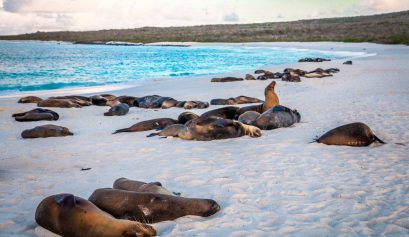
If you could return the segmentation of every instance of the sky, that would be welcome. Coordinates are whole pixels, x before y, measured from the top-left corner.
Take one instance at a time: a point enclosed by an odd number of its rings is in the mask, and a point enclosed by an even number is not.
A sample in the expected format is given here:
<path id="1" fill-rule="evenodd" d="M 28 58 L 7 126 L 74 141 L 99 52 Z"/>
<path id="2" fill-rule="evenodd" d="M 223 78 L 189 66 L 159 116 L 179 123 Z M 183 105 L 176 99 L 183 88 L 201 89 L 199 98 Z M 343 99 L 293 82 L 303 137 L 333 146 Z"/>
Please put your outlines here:
<path id="1" fill-rule="evenodd" d="M 6 35 L 28 33 L 39 31 L 92 30 L 134 28 L 148 26 L 183 26 L 213 24 L 231 24 L 290 21 L 304 19 L 366 15 L 398 11 L 409 10 L 409 0 L 0 0 L 0 35 Z"/>

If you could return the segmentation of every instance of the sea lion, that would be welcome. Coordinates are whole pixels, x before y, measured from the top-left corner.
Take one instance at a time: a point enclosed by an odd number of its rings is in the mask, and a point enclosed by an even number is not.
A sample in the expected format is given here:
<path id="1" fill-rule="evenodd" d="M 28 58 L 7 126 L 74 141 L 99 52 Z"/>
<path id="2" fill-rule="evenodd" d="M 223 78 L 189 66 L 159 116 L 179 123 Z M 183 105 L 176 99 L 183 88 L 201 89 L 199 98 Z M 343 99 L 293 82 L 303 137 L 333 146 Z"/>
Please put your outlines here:
<path id="1" fill-rule="evenodd" d="M 70 136 L 74 134 L 73 133 L 69 131 L 69 129 L 65 127 L 53 125 L 52 124 L 48 124 L 46 125 L 38 126 L 32 129 L 28 129 L 23 131 L 21 135 L 24 138 L 37 138 L 56 137 Z"/>
<path id="2" fill-rule="evenodd" d="M 276 73 L 268 72 L 264 73 L 264 74 L 257 77 L 257 80 L 263 80 L 272 79 L 276 79 L 278 78 Z"/>
<path id="3" fill-rule="evenodd" d="M 308 57 L 300 59 L 299 58 L 298 62 L 318 62 L 331 61 L 331 59 L 322 58 L 316 57 L 318 58 L 313 58 Z"/>
<path id="4" fill-rule="evenodd" d="M 261 114 L 255 111 L 250 111 L 252 110 L 245 112 L 238 117 L 238 121 L 244 123 L 242 124 L 252 125 L 257 119 L 260 115 Z"/>
<path id="5" fill-rule="evenodd" d="M 177 122 L 180 124 L 184 124 L 189 121 L 193 119 L 196 119 L 200 117 L 200 116 L 194 113 L 190 112 L 185 112 L 181 113 L 178 117 Z"/>
<path id="6" fill-rule="evenodd" d="M 119 178 L 114 182 L 113 187 L 115 189 L 125 190 L 129 191 L 140 192 L 144 192 L 160 194 L 169 195 L 174 195 L 174 194 L 163 187 L 162 188 L 162 184 L 158 182 L 154 182 L 148 183 L 132 180 L 125 178 Z"/>
<path id="7" fill-rule="evenodd" d="M 129 96 L 120 96 L 115 99 L 121 103 L 125 103 L 128 104 L 129 107 L 131 107 L 135 106 L 135 103 L 137 99 L 137 97 Z"/>
<path id="8" fill-rule="evenodd" d="M 20 122 L 33 121 L 49 120 L 48 121 L 54 120 L 58 120 L 59 118 L 59 114 L 51 110 L 39 108 L 37 108 L 26 112 L 13 114 L 12 117 L 15 117 L 15 120 Z"/>
<path id="9" fill-rule="evenodd" d="M 322 73 L 316 73 L 316 72 L 314 73 L 307 73 L 303 75 L 303 77 L 308 78 L 317 78 L 330 77 L 334 75 L 327 73 L 324 72 Z"/>
<path id="10" fill-rule="evenodd" d="M 172 98 L 170 98 L 162 102 L 161 107 L 163 109 L 167 109 L 173 107 L 174 107 L 180 102 Z"/>
<path id="11" fill-rule="evenodd" d="M 224 107 L 208 111 L 204 113 L 200 116 L 201 118 L 212 117 L 216 117 L 228 119 L 234 119 L 237 111 L 239 110 L 239 107 L 233 106 L 226 106 L 228 107 Z"/>
<path id="12" fill-rule="evenodd" d="M 148 96 L 144 96 L 137 99 L 137 101 L 138 107 L 143 108 L 151 108 L 149 109 L 156 108 L 161 108 L 162 104 L 166 101 L 170 100 L 174 100 L 170 97 L 164 97 L 157 95 L 150 95 Z"/>
<path id="13" fill-rule="evenodd" d="M 253 75 L 249 74 L 246 74 L 245 76 L 245 80 L 256 80 L 256 79 Z"/>
<path id="14" fill-rule="evenodd" d="M 49 99 L 67 99 L 73 101 L 74 101 L 82 106 L 88 106 L 92 105 L 91 99 L 88 97 L 83 96 L 79 96 L 73 95 L 75 96 L 65 96 L 49 97 Z"/>
<path id="15" fill-rule="evenodd" d="M 96 189 L 89 198 L 89 200 L 102 210 L 107 212 L 117 218 L 134 220 L 142 222 L 154 223 L 164 221 L 173 220 L 183 216 L 190 215 L 205 217 L 211 216 L 220 210 L 220 207 L 214 200 L 208 199 L 186 198 L 161 194 L 137 192 L 122 190 L 105 188 L 105 189 Z"/>
<path id="16" fill-rule="evenodd" d="M 42 107 L 50 107 L 67 108 L 80 108 L 83 106 L 78 102 L 80 101 L 69 99 L 45 99 L 47 100 L 43 100 L 37 103 L 37 106 Z"/>
<path id="17" fill-rule="evenodd" d="M 288 127 L 296 123 L 300 122 L 301 117 L 298 111 L 289 109 L 289 108 L 279 105 L 268 110 L 260 115 L 252 124 L 253 125 L 263 130 L 269 130 L 284 127 Z"/>
<path id="18" fill-rule="evenodd" d="M 279 105 L 279 99 L 275 91 L 276 82 L 274 81 L 272 81 L 265 89 L 265 100 L 263 104 L 262 103 L 261 113 L 263 113 L 273 107 L 277 105 Z"/>
<path id="19" fill-rule="evenodd" d="M 79 237 L 87 236 L 92 237 L 126 237 L 149 236 L 153 236 L 157 234 L 153 227 L 135 221 L 125 220 L 120 220 L 116 219 L 109 214 L 101 210 L 89 201 L 71 194 L 56 194 L 48 197 L 41 201 L 36 210 L 35 219 L 38 225 L 54 233 L 62 236 Z"/>
<path id="20" fill-rule="evenodd" d="M 385 142 L 378 138 L 366 124 L 359 122 L 348 124 L 333 129 L 329 131 L 314 141 L 328 145 L 335 145 L 356 146 L 356 147 L 363 146 L 367 146 L 371 144 L 376 141 L 382 144 L 385 144 Z"/>
<path id="21" fill-rule="evenodd" d="M 178 123 L 177 122 L 177 121 L 173 119 L 169 118 L 160 118 L 156 119 L 153 119 L 140 122 L 137 123 L 128 128 L 120 129 L 115 131 L 113 134 L 125 132 L 135 132 L 152 130 L 157 129 L 162 129 L 169 125 Z"/>
<path id="22" fill-rule="evenodd" d="M 186 109 L 191 109 L 195 108 L 200 109 L 204 109 L 209 107 L 209 103 L 208 102 L 196 101 L 185 101 L 184 105 L 183 103 L 183 108 Z"/>
<path id="23" fill-rule="evenodd" d="M 212 105 L 232 105 L 239 104 L 252 103 L 256 103 L 263 102 L 263 101 L 257 98 L 254 98 L 246 96 L 238 96 L 234 98 L 222 99 L 212 99 L 210 103 Z"/>
<path id="24" fill-rule="evenodd" d="M 91 102 L 93 105 L 102 106 L 106 106 L 108 101 L 108 99 L 99 95 L 95 95 L 91 97 L 90 96 Z"/>
<path id="25" fill-rule="evenodd" d="M 293 82 L 301 82 L 300 76 L 299 75 L 292 72 L 288 73 L 284 73 L 282 77 L 281 76 L 282 81 Z"/>
<path id="26" fill-rule="evenodd" d="M 27 97 L 23 97 L 18 100 L 18 103 L 37 103 L 43 100 L 43 99 L 40 98 L 35 96 L 25 96 Z"/>
<path id="27" fill-rule="evenodd" d="M 242 107 L 238 110 L 237 111 L 235 115 L 235 118 L 233 119 L 238 119 L 241 115 L 248 111 L 253 111 L 261 114 L 262 110 L 263 104 L 257 104 L 259 105 L 254 105 Z"/>
<path id="28" fill-rule="evenodd" d="M 346 61 L 342 64 L 347 65 L 352 65 L 353 64 L 351 60 L 347 60 L 349 61 Z"/>
<path id="29" fill-rule="evenodd" d="M 167 127 L 160 132 L 148 135 L 148 137 L 157 136 L 169 136 L 178 137 L 185 140 L 189 140 L 208 141 L 213 140 L 235 138 L 247 135 L 251 137 L 260 137 L 262 134 L 260 130 L 256 127 L 249 125 L 244 124 L 240 122 L 222 118 L 216 117 L 210 116 L 212 117 L 201 117 L 197 119 L 189 121 L 184 125 L 177 124 L 180 126 L 175 125 Z"/>
<path id="30" fill-rule="evenodd" d="M 260 74 L 271 73 L 273 73 L 267 70 L 259 69 L 257 70 L 255 70 L 254 74 Z"/>
<path id="31" fill-rule="evenodd" d="M 213 78 L 212 77 L 211 82 L 228 82 L 241 81 L 245 80 L 243 78 L 231 77 L 224 77 L 222 78 Z"/>
<path id="32" fill-rule="evenodd" d="M 104 116 L 121 116 L 126 115 L 129 111 L 129 105 L 125 103 L 121 103 L 119 104 L 114 106 L 110 108 L 108 112 L 104 113 Z"/>

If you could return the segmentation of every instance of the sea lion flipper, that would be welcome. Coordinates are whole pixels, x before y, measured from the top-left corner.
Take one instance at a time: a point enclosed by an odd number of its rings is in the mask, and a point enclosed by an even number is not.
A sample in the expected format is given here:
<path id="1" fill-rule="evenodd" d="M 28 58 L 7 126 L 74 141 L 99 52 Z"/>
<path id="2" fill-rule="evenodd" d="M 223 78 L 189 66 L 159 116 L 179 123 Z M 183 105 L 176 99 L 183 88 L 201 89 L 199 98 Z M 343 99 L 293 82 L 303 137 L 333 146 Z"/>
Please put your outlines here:
<path id="1" fill-rule="evenodd" d="M 374 140 L 377 141 L 382 144 L 386 144 L 387 143 L 381 140 L 381 139 L 374 135 Z"/>
<path id="2" fill-rule="evenodd" d="M 160 134 L 158 133 L 152 133 L 146 136 L 147 137 L 152 137 L 157 136 Z"/>

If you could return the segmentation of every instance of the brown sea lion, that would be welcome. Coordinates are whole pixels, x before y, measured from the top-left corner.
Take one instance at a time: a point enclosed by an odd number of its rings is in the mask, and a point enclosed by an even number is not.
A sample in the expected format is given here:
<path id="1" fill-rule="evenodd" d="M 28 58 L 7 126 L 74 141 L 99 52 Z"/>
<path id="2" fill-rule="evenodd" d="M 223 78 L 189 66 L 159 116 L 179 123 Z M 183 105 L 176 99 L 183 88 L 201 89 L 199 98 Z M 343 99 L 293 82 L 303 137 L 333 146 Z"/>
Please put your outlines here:
<path id="1" fill-rule="evenodd" d="M 228 107 L 224 107 L 208 111 L 204 113 L 200 116 L 201 118 L 212 117 L 216 117 L 228 119 L 234 119 L 237 111 L 239 110 L 239 107 L 233 106 L 226 106 Z"/>
<path id="2" fill-rule="evenodd" d="M 222 99 L 212 99 L 210 103 L 212 105 L 232 105 L 239 104 L 252 103 L 256 103 L 263 102 L 263 101 L 257 98 L 250 97 L 246 96 L 238 96 L 234 98 Z"/>
<path id="3" fill-rule="evenodd" d="M 174 195 L 174 194 L 163 187 L 162 188 L 162 184 L 158 182 L 154 182 L 148 183 L 132 180 L 125 178 L 119 178 L 114 182 L 113 187 L 115 189 L 125 190 L 129 191 L 140 192 L 144 192 L 160 194 L 169 195 Z"/>
<path id="4" fill-rule="evenodd" d="M 147 136 L 149 137 L 156 136 L 169 136 L 178 137 L 182 139 L 189 140 L 208 141 L 213 140 L 235 138 L 247 135 L 251 137 L 260 137 L 262 134 L 260 130 L 256 127 L 244 124 L 240 122 L 235 121 L 218 117 L 210 116 L 212 117 L 201 117 L 197 119 L 189 121 L 184 125 L 175 125 L 169 126 L 157 133 L 153 133 Z"/>
<path id="5" fill-rule="evenodd" d="M 279 99 L 275 91 L 276 82 L 274 81 L 272 81 L 265 89 L 265 100 L 263 104 L 261 109 L 261 113 L 263 113 L 273 107 L 277 105 L 279 105 Z"/>
<path id="6" fill-rule="evenodd" d="M 77 100 L 67 99 L 45 99 L 47 100 L 43 100 L 37 103 L 37 106 L 42 107 L 50 107 L 67 108 L 81 108 L 82 106 Z"/>
<path id="7" fill-rule="evenodd" d="M 190 112 L 184 112 L 179 115 L 177 120 L 179 124 L 184 124 L 189 121 L 193 119 L 196 119 L 200 117 L 200 116 L 194 113 Z"/>
<path id="8" fill-rule="evenodd" d="M 207 108 L 209 107 L 209 103 L 208 102 L 196 101 L 185 101 L 184 105 L 183 103 L 183 108 L 186 109 L 191 109 L 195 108 L 202 109 Z"/>
<path id="9" fill-rule="evenodd" d="M 69 131 L 69 129 L 65 127 L 48 124 L 46 125 L 38 126 L 32 129 L 28 129 L 23 131 L 21 135 L 24 138 L 37 138 L 56 137 L 69 136 L 73 135 L 73 133 Z"/>
<path id="10" fill-rule="evenodd" d="M 18 102 L 19 103 L 37 103 L 43 100 L 43 99 L 40 98 L 35 96 L 26 96 L 21 98 L 20 98 Z"/>
<path id="11" fill-rule="evenodd" d="M 50 196 L 41 201 L 36 210 L 35 219 L 38 225 L 54 233 L 62 236 L 77 237 L 89 236 L 90 237 L 126 237 L 149 236 L 153 236 L 157 234 L 153 227 L 135 221 L 125 220 L 120 220 L 116 219 L 107 213 L 101 210 L 89 201 L 75 196 L 71 194 L 58 194 L 56 195 Z"/>
<path id="12" fill-rule="evenodd" d="M 224 77 L 222 78 L 213 78 L 212 77 L 211 82 L 228 82 L 241 81 L 245 80 L 243 78 L 231 77 Z"/>
<path id="13" fill-rule="evenodd" d="M 296 123 L 300 122 L 301 116 L 298 111 L 289 109 L 289 108 L 279 105 L 272 108 L 271 108 L 260 115 L 251 125 L 253 125 L 263 130 L 268 130 L 275 129 L 283 127 L 288 127 Z"/>
<path id="14" fill-rule="evenodd" d="M 371 144 L 376 141 L 380 143 L 385 144 L 385 142 L 378 138 L 366 124 L 360 122 L 356 122 L 338 127 L 329 131 L 317 139 L 316 138 L 316 142 L 321 143 L 328 145 L 335 145 L 356 146 L 356 147 L 363 146 L 367 146 Z"/>
<path id="15" fill-rule="evenodd" d="M 256 80 L 256 79 L 253 75 L 249 74 L 246 74 L 245 76 L 245 80 Z"/>
<path id="16" fill-rule="evenodd" d="M 161 107 L 163 109 L 167 109 L 173 107 L 174 107 L 180 102 L 172 98 L 170 98 L 162 102 Z"/>
<path id="17" fill-rule="evenodd" d="M 154 223 L 164 221 L 173 220 L 188 215 L 192 215 L 206 217 L 213 215 L 220 210 L 220 206 L 213 200 L 207 199 L 188 198 L 152 193 L 147 193 L 113 189 L 96 189 L 89 198 L 89 200 L 102 210 L 107 212 L 117 218 L 133 220 L 143 222 Z"/>
<path id="18" fill-rule="evenodd" d="M 159 118 L 157 119 L 153 119 L 140 122 L 139 122 L 128 128 L 120 129 L 115 131 L 113 134 L 125 132 L 136 132 L 152 130 L 157 129 L 162 129 L 169 125 L 179 123 L 175 120 L 170 118 Z"/>
<path id="19" fill-rule="evenodd" d="M 37 108 L 26 112 L 13 114 L 12 117 L 15 117 L 15 120 L 20 122 L 35 121 L 47 120 L 49 121 L 54 120 L 58 120 L 59 118 L 59 114 L 51 110 L 39 108 Z"/>
<path id="20" fill-rule="evenodd" d="M 125 103 L 121 103 L 119 104 L 114 106 L 110 108 L 108 112 L 104 113 L 104 116 L 121 116 L 126 115 L 129 111 L 129 105 Z"/>
<path id="21" fill-rule="evenodd" d="M 65 99 L 73 101 L 76 103 L 80 104 L 82 106 L 88 106 L 92 105 L 91 99 L 88 97 L 83 96 L 79 96 L 73 95 L 75 96 L 64 96 L 50 97 L 47 99 Z"/>
<path id="22" fill-rule="evenodd" d="M 131 107 L 135 106 L 135 102 L 137 99 L 137 97 L 129 96 L 120 96 L 115 99 L 121 103 L 125 103 L 128 104 L 129 107 Z"/>

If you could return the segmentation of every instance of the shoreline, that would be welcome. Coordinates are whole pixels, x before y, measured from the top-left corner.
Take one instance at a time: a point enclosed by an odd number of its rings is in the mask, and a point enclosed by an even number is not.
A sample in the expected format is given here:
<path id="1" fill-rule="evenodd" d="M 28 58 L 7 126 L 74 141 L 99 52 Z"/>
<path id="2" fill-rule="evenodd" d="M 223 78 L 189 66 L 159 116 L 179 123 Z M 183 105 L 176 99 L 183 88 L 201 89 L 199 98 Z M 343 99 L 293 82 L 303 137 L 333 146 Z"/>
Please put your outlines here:
<path id="1" fill-rule="evenodd" d="M 10 114 L 34 109 L 35 104 L 17 104 L 17 97 L 0 97 L 0 148 L 2 152 L 0 174 L 0 214 L 0 233 L 22 236 L 34 236 L 34 212 L 38 204 L 44 197 L 59 193 L 71 193 L 86 199 L 96 188 L 111 187 L 114 180 L 121 177 L 148 182 L 160 181 L 169 191 L 180 192 L 182 196 L 214 199 L 221 205 L 221 211 L 214 216 L 203 218 L 189 216 L 152 225 L 160 236 L 269 236 L 273 233 L 278 236 L 364 236 L 385 235 L 406 236 L 409 222 L 409 175 L 408 171 L 409 137 L 409 80 L 407 76 L 409 46 L 384 45 L 365 43 L 273 43 L 279 47 L 308 47 L 314 49 L 341 49 L 376 53 L 376 56 L 353 59 L 353 65 L 342 65 L 344 59 L 320 63 L 300 63 L 262 68 L 273 71 L 282 71 L 286 66 L 305 70 L 336 67 L 342 70 L 332 77 L 308 79 L 303 77 L 300 83 L 277 81 L 276 91 L 283 105 L 301 112 L 301 122 L 293 127 L 264 131 L 260 138 L 244 137 L 206 142 L 181 140 L 177 138 L 146 138 L 150 131 L 111 135 L 113 131 L 149 119 L 164 117 L 175 118 L 185 110 L 178 108 L 152 110 L 132 107 L 126 116 L 103 117 L 109 107 L 93 106 L 69 109 L 51 108 L 60 114 L 60 120 L 22 123 L 14 121 Z M 208 101 L 215 98 L 227 98 L 242 95 L 263 99 L 265 86 L 272 81 L 244 81 L 225 83 L 210 83 L 211 76 L 187 77 L 174 80 L 160 80 L 146 82 L 137 87 L 115 88 L 107 92 L 117 95 L 141 96 L 155 94 L 172 97 L 179 100 L 197 100 Z M 364 122 L 387 144 L 356 148 L 310 143 L 315 137 L 339 125 L 359 121 Z M 75 135 L 61 138 L 22 139 L 20 135 L 23 130 L 50 123 L 68 127 Z M 220 106 L 211 106 L 206 109 L 192 109 L 194 113 L 201 114 Z M 66 95 L 72 92 L 54 92 L 57 95 Z M 234 72 L 219 75 L 236 76 Z M 86 171 L 81 168 L 92 168 Z"/>
<path id="2" fill-rule="evenodd" d="M 192 80 L 197 80 L 202 78 L 215 77 L 235 76 L 242 77 L 247 73 L 253 74 L 254 70 L 261 68 L 276 68 L 281 67 L 285 68 L 293 65 L 297 65 L 300 63 L 285 63 L 287 64 L 269 65 L 263 66 L 256 68 L 249 68 L 231 72 L 219 73 L 204 75 L 182 76 L 163 76 L 155 78 L 144 78 L 129 82 L 94 86 L 65 87 L 56 89 L 48 90 L 20 91 L 13 91 L 4 93 L 0 93 L 0 98 L 7 98 L 20 97 L 28 95 L 67 95 L 75 93 L 80 94 L 104 93 L 124 89 L 128 89 L 141 86 L 152 81 L 175 80 L 179 80 L 189 78 Z M 210 43 L 188 42 L 159 42 L 146 44 L 146 46 L 161 46 L 161 44 L 178 44 L 195 46 L 230 47 L 251 47 L 274 48 L 285 48 L 297 51 L 310 50 L 312 49 L 307 48 L 318 43 L 316 42 L 305 42 L 301 43 L 291 42 L 281 42 L 277 43 L 263 42 L 235 43 Z M 335 55 L 348 55 L 348 57 L 341 59 L 332 59 L 332 61 L 340 60 L 341 61 L 352 60 L 356 58 L 371 57 L 377 55 L 373 53 L 368 53 L 364 51 L 360 51 L 355 48 L 355 51 L 341 50 L 336 50 L 332 47 L 326 48 L 317 47 L 314 51 L 318 51 L 324 53 L 331 53 Z M 351 43 L 337 42 L 318 42 L 321 44 L 340 45 L 341 47 Z M 386 45 L 373 43 L 360 43 L 358 44 L 379 45 L 387 46 Z M 50 43 L 50 41 L 44 41 L 32 40 L 32 41 Z M 351 56 L 352 53 L 358 53 L 354 56 Z M 302 47 L 294 47 L 299 44 Z M 57 43 L 60 41 L 53 41 L 53 43 Z M 20 40 L 23 41 L 29 41 L 31 40 Z"/>

